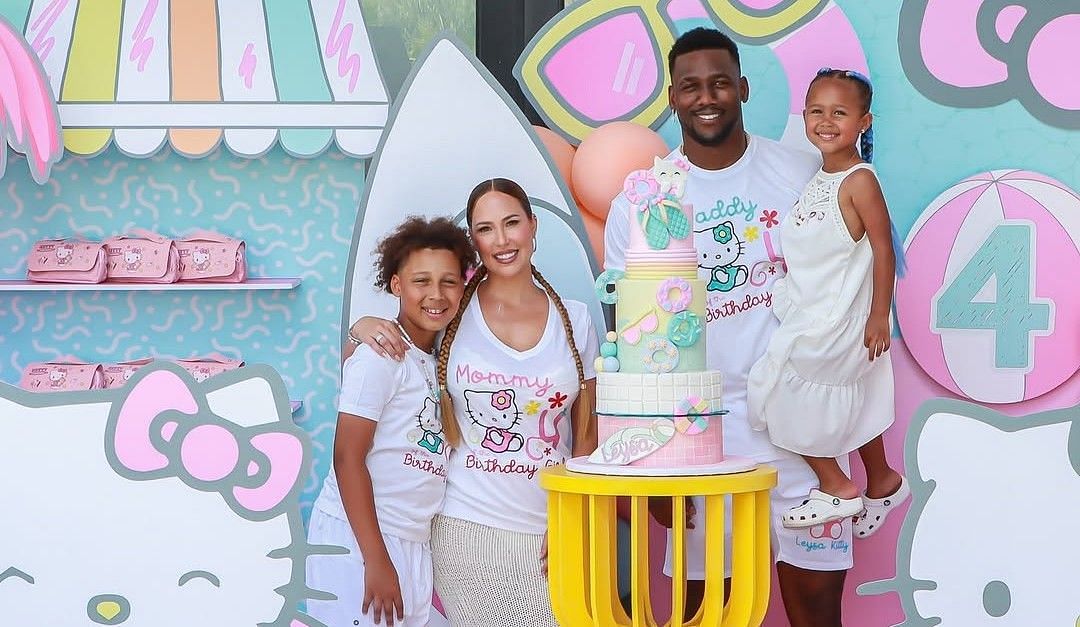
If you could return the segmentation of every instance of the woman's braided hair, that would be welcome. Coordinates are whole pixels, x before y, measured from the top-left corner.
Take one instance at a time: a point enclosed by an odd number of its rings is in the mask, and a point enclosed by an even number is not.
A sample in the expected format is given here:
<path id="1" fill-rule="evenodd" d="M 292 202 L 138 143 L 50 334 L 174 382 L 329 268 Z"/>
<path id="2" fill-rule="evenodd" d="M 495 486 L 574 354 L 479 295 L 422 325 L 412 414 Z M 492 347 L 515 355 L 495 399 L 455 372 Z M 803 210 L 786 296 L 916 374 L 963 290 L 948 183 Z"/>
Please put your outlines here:
<path id="1" fill-rule="evenodd" d="M 443 433 L 447 441 L 454 447 L 459 446 L 462 435 L 456 418 L 452 399 L 447 388 L 448 366 L 451 349 L 463 315 L 480 284 L 487 275 L 487 269 L 481 265 L 466 285 L 458 312 L 446 329 L 441 342 L 437 364 L 437 379 L 441 395 L 441 409 Z M 531 275 L 540 285 L 554 304 L 561 319 L 574 361 L 580 389 L 573 421 L 577 428 L 574 438 L 584 437 L 588 434 L 592 417 L 591 401 L 587 397 L 583 362 L 575 342 L 572 325 L 562 300 L 547 280 L 533 266 Z M 495 178 L 481 183 L 475 187 L 469 197 L 466 210 L 466 218 L 471 227 L 473 209 L 480 198 L 491 191 L 500 192 L 515 198 L 521 205 L 530 220 L 534 215 L 526 192 L 516 183 L 506 178 Z"/>

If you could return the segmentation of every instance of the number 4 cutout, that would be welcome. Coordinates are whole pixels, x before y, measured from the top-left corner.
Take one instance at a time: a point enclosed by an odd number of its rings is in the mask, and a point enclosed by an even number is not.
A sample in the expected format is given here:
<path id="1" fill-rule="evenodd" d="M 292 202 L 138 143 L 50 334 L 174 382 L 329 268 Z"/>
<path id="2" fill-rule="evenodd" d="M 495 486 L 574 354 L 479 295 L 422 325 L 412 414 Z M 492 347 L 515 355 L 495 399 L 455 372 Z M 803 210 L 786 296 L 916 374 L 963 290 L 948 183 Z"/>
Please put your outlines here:
<path id="1" fill-rule="evenodd" d="M 944 286 L 932 303 L 932 330 L 939 334 L 949 331 L 995 331 L 996 368 L 1032 370 L 1034 336 L 1051 334 L 1053 327 L 1054 310 L 1052 300 L 1034 298 L 1035 228 L 1031 222 L 1007 221 L 996 226 L 972 257 L 950 283 Z"/>

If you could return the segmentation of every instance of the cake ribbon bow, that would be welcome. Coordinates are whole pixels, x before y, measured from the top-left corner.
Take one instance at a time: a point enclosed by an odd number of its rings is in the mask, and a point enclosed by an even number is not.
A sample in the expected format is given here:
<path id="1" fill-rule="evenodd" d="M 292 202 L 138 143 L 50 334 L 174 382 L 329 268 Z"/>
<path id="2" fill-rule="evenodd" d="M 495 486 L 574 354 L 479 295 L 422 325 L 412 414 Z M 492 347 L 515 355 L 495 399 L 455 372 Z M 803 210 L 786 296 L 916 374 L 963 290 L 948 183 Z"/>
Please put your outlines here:
<path id="1" fill-rule="evenodd" d="M 195 490 L 219 493 L 233 511 L 247 519 L 266 520 L 277 515 L 298 482 L 304 459 L 304 447 L 297 435 L 283 430 L 280 422 L 244 427 L 209 412 L 205 396 L 196 397 L 179 375 L 167 370 L 159 370 L 146 375 L 133 387 L 125 400 L 112 410 L 106 432 L 106 452 L 118 473 L 132 480 L 147 480 L 174 476 Z"/>

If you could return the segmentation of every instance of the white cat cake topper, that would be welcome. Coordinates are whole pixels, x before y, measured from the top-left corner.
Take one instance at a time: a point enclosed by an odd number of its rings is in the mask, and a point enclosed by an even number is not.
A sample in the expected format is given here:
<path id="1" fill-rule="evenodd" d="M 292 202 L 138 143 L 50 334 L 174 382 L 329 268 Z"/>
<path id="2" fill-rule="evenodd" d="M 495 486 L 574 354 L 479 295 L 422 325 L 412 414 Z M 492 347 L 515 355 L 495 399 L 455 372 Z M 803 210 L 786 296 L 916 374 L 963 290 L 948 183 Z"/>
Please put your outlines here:
<path id="1" fill-rule="evenodd" d="M 681 198 L 684 193 L 689 164 L 682 160 L 662 160 L 656 156 L 652 169 L 632 171 L 624 181 L 624 195 L 630 204 L 632 213 L 639 224 L 649 248 L 656 250 L 667 249 L 671 240 L 686 240 L 692 233 L 690 222 L 686 215 L 692 215 L 692 207 L 682 205 Z"/>
<path id="2" fill-rule="evenodd" d="M 302 483 L 310 469 L 309 437 L 291 422 L 288 400 L 279 376 L 267 366 L 255 365 L 221 375 L 199 385 L 175 364 L 156 362 L 137 371 L 125 387 L 109 390 L 36 394 L 0 384 L 0 480 L 7 506 L 33 515 L 7 516 L 0 523 L 0 600 L 6 625 L 144 624 L 159 627 L 185 627 L 198 624 L 296 627 L 320 625 L 296 610 L 302 599 L 321 594 L 304 585 L 304 564 L 308 555 L 342 553 L 344 548 L 307 546 L 298 501 Z"/>

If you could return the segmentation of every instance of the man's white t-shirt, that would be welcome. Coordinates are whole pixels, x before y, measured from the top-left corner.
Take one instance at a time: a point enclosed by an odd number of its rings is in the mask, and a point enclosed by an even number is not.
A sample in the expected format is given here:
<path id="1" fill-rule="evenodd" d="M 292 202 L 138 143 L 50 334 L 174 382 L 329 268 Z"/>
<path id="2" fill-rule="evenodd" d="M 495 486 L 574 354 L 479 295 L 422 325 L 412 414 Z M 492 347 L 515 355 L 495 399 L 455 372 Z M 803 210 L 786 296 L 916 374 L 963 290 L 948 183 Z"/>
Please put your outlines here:
<path id="1" fill-rule="evenodd" d="M 371 478 L 378 522 L 382 533 L 415 542 L 429 541 L 431 519 L 441 508 L 445 492 L 448 449 L 443 437 L 437 402 L 431 389 L 436 383 L 434 357 L 414 347 L 409 348 L 402 362 L 380 357 L 368 346 L 360 345 L 344 363 L 338 412 L 378 423 L 366 462 Z M 335 470 L 332 466 L 314 506 L 330 516 L 348 520 L 341 498 Z"/>
<path id="2" fill-rule="evenodd" d="M 561 464 L 572 452 L 571 408 L 580 391 L 577 372 L 562 320 L 553 303 L 549 300 L 547 322 L 540 341 L 530 350 L 518 351 L 504 344 L 485 323 L 477 298 L 471 300 L 463 316 L 449 357 L 447 386 L 452 397 L 463 440 L 451 455 L 444 515 L 506 530 L 540 535 L 547 530 L 547 498 L 536 477 L 540 469 Z M 586 380 L 595 378 L 594 362 L 598 354 L 598 340 L 586 305 L 577 301 L 563 300 L 572 327 L 574 343 L 580 354 Z"/>
<path id="3" fill-rule="evenodd" d="M 724 408 L 732 413 L 724 421 L 725 451 L 765 461 L 777 455 L 765 432 L 752 431 L 747 420 L 746 379 L 751 366 L 763 355 L 778 322 L 772 311 L 772 284 L 786 272 L 779 237 L 779 224 L 794 206 L 806 184 L 820 167 L 820 157 L 759 136 L 749 135 L 748 148 L 737 162 L 722 170 L 707 171 L 691 164 L 682 201 L 695 233 L 694 240 L 699 256 L 699 277 L 707 283 L 706 312 L 708 351 L 706 362 L 709 368 L 724 373 Z M 605 228 L 605 268 L 622 270 L 629 239 L 630 205 L 621 193 L 612 203 Z M 684 157 L 677 149 L 667 158 Z"/>

